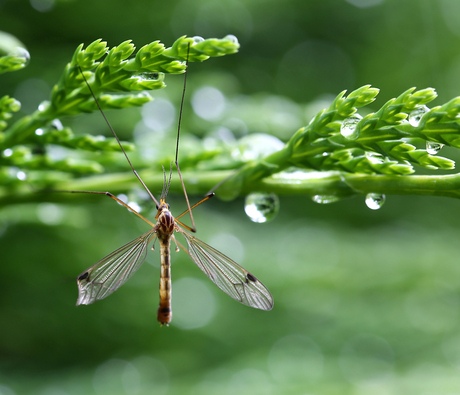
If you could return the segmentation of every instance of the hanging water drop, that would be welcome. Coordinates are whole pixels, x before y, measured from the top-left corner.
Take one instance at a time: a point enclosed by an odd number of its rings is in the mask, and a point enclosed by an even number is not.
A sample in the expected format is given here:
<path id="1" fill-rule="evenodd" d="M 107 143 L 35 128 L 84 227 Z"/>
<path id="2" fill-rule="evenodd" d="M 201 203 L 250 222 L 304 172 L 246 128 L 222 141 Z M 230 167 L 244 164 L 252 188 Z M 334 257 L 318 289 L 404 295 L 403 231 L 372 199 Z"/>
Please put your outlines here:
<path id="1" fill-rule="evenodd" d="M 58 119 L 57 118 L 51 121 L 51 126 L 57 130 L 62 131 L 64 128 L 62 122 Z"/>
<path id="2" fill-rule="evenodd" d="M 279 199 L 277 195 L 272 193 L 268 194 L 264 193 L 252 193 L 247 195 L 245 199 L 245 206 L 244 208 L 246 213 L 251 220 L 252 221 L 258 223 L 264 223 L 273 219 L 277 214 L 279 210 L 280 206 Z"/>
<path id="3" fill-rule="evenodd" d="M 348 139 L 353 140 L 357 139 L 359 136 L 359 131 L 357 127 L 357 125 L 362 118 L 359 114 L 355 114 L 350 117 L 344 120 L 341 125 L 340 132 L 344 137 Z"/>
<path id="4" fill-rule="evenodd" d="M 327 204 L 334 203 L 340 200 L 340 198 L 334 195 L 314 195 L 312 198 L 313 202 L 320 204 Z"/>
<path id="5" fill-rule="evenodd" d="M 427 141 L 426 144 L 426 150 L 428 154 L 432 155 L 436 155 L 441 149 L 444 145 L 443 144 L 429 141 Z"/>
<path id="6" fill-rule="evenodd" d="M 228 40 L 235 44 L 239 44 L 237 37 L 231 34 L 228 35 L 223 38 L 227 40 Z"/>
<path id="7" fill-rule="evenodd" d="M 424 114 L 431 110 L 427 106 L 423 105 L 419 105 L 409 114 L 408 121 L 412 126 L 417 127 L 419 124 Z"/>
<path id="8" fill-rule="evenodd" d="M 50 106 L 50 102 L 46 101 L 41 102 L 38 106 L 38 110 L 41 112 L 44 112 L 48 110 Z"/>
<path id="9" fill-rule="evenodd" d="M 30 53 L 24 48 L 20 47 L 16 47 L 13 53 L 13 55 L 22 60 L 22 67 L 26 67 L 30 61 Z"/>
<path id="10" fill-rule="evenodd" d="M 381 208 L 385 202 L 386 198 L 384 194 L 374 193 L 370 193 L 366 195 L 365 204 L 366 202 L 367 207 L 373 210 L 377 210 Z"/>

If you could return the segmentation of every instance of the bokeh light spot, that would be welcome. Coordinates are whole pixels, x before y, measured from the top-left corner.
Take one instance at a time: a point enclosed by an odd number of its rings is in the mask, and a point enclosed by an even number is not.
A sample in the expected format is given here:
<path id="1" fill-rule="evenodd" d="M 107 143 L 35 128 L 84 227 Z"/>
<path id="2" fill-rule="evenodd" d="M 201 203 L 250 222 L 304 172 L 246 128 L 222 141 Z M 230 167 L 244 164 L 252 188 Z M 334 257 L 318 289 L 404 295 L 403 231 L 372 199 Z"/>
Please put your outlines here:
<path id="1" fill-rule="evenodd" d="M 347 380 L 356 385 L 363 385 L 376 384 L 379 382 L 385 381 L 390 378 L 393 372 L 394 360 L 394 353 L 392 348 L 388 342 L 381 337 L 371 334 L 366 334 L 362 333 L 349 340 L 342 348 L 339 358 L 339 363 L 342 373 Z"/>
<path id="2" fill-rule="evenodd" d="M 209 86 L 206 86 L 199 89 L 194 93 L 191 101 L 194 112 L 199 116 L 204 119 L 209 120 L 216 120 L 220 118 L 225 110 L 226 102 L 224 95 L 217 89 Z"/>
<path id="3" fill-rule="evenodd" d="M 37 213 L 38 219 L 42 222 L 47 225 L 58 225 L 62 222 L 64 215 L 63 211 L 60 206 L 50 203 L 42 203 L 37 206 Z"/>
<path id="4" fill-rule="evenodd" d="M 228 256 L 232 259 L 237 262 L 242 262 L 245 257 L 245 250 L 243 244 L 238 237 L 232 234 L 228 233 L 217 233 L 209 238 L 209 244 L 211 245 L 216 249 Z"/>
<path id="5" fill-rule="evenodd" d="M 173 282 L 172 286 L 174 297 L 173 313 L 174 325 L 187 330 L 199 328 L 208 324 L 215 315 L 215 297 L 208 287 L 203 281 L 193 278 L 183 278 Z"/>
<path id="6" fill-rule="evenodd" d="M 304 382 L 316 382 L 321 375 L 323 370 L 323 354 L 319 346 L 311 339 L 302 335 L 289 335 L 279 340 L 273 345 L 268 358 L 268 366 L 272 377 L 279 383 Z"/>

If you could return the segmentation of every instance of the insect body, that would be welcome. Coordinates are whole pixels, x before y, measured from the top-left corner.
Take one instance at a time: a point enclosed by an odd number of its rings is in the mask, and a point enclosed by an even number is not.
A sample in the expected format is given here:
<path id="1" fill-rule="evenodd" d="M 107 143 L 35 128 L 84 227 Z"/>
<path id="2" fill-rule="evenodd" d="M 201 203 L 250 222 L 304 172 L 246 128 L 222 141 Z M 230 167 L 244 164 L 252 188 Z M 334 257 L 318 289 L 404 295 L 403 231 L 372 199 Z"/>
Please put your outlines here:
<path id="1" fill-rule="evenodd" d="M 159 323 L 169 325 L 172 316 L 171 307 L 171 239 L 175 244 L 177 250 L 181 249 L 186 252 L 195 264 L 223 291 L 236 300 L 248 306 L 264 310 L 271 310 L 273 306 L 273 300 L 269 291 L 256 277 L 226 256 L 189 233 L 195 231 L 192 209 L 215 195 L 211 193 L 194 205 L 190 206 L 178 162 L 179 133 L 180 129 L 180 116 L 176 145 L 176 158 L 175 162 L 182 185 L 188 208 L 185 212 L 175 218 L 170 211 L 170 207 L 165 201 L 171 182 L 172 164 L 168 183 L 166 180 L 166 174 L 162 193 L 159 202 L 149 190 L 132 165 L 117 136 L 101 109 L 94 94 L 83 73 L 83 77 L 107 123 L 135 175 L 156 204 L 157 212 L 154 223 L 149 220 L 109 192 L 89 191 L 70 191 L 77 193 L 90 193 L 107 195 L 147 222 L 152 227 L 147 232 L 111 253 L 78 276 L 77 281 L 79 292 L 77 305 L 86 305 L 102 299 L 114 292 L 130 278 L 139 268 L 145 259 L 149 243 L 158 239 L 161 258 L 160 299 L 157 317 Z M 189 212 L 192 226 L 190 227 L 182 223 L 179 219 Z M 186 248 L 175 238 L 178 233 L 185 239 Z M 180 114 L 182 113 L 183 95 Z"/>
<path id="2" fill-rule="evenodd" d="M 147 232 L 110 254 L 78 276 L 77 280 L 79 291 L 77 305 L 84 304 L 90 304 L 111 294 L 127 281 L 141 265 L 145 258 L 148 244 L 157 237 L 160 245 L 161 265 L 160 290 L 160 302 L 157 318 L 160 323 L 168 325 L 171 320 L 171 274 L 170 245 L 172 240 L 183 249 L 204 273 L 223 291 L 236 300 L 246 305 L 263 310 L 271 310 L 273 306 L 273 299 L 267 288 L 253 275 L 226 256 L 197 238 L 181 227 L 182 223 L 173 217 L 165 200 L 161 198 L 156 218 L 157 223 Z M 185 239 L 188 248 L 183 247 L 176 238 L 175 233 L 181 234 Z M 208 195 L 203 201 L 212 196 Z"/>

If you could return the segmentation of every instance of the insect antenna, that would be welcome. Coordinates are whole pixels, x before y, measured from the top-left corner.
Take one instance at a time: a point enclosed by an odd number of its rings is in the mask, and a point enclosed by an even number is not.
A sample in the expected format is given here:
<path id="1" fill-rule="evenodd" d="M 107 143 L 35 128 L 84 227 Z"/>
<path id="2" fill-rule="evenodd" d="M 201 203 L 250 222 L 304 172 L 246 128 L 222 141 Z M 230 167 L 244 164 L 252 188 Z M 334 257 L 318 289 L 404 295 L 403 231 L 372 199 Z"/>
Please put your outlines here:
<path id="1" fill-rule="evenodd" d="M 180 129 L 183 109 L 185 97 L 187 77 L 187 72 L 189 56 L 190 48 L 190 43 L 188 43 L 187 51 L 186 66 L 184 78 L 184 82 L 179 114 L 177 136 L 176 145 L 175 164 L 179 175 L 187 205 L 187 211 L 189 212 L 192 225 L 190 229 L 192 232 L 196 232 L 196 229 L 191 208 L 186 190 L 178 162 L 179 141 L 180 133 Z M 168 187 L 169 190 L 169 184 Z"/>
<path id="2" fill-rule="evenodd" d="M 173 162 L 171 162 L 170 168 L 170 172 L 168 181 L 167 182 L 166 175 L 166 174 L 164 166 L 162 166 L 163 170 L 164 177 L 163 190 L 162 188 L 161 198 L 162 200 L 166 199 L 166 198 L 168 194 L 171 182 L 172 176 L 172 170 Z"/>
<path id="3" fill-rule="evenodd" d="M 161 199 L 165 199 L 166 195 L 165 193 L 166 181 L 166 175 L 164 166 L 162 165 L 163 172 L 164 176 L 164 179 L 162 191 L 160 197 Z"/>
<path id="4" fill-rule="evenodd" d="M 119 145 L 132 170 L 145 189 L 148 193 L 151 198 L 155 203 L 158 208 L 159 204 L 158 202 L 136 171 L 133 166 L 117 135 L 111 125 L 100 105 L 82 70 L 80 66 L 78 66 L 81 74 L 90 92 L 93 97 L 98 108 L 105 120 L 108 126 Z"/>
<path id="5" fill-rule="evenodd" d="M 170 173 L 169 178 L 166 189 L 165 195 L 167 195 L 168 194 L 171 183 L 172 176 L 173 162 L 171 162 L 170 169 Z M 166 179 L 165 182 L 166 184 Z"/>

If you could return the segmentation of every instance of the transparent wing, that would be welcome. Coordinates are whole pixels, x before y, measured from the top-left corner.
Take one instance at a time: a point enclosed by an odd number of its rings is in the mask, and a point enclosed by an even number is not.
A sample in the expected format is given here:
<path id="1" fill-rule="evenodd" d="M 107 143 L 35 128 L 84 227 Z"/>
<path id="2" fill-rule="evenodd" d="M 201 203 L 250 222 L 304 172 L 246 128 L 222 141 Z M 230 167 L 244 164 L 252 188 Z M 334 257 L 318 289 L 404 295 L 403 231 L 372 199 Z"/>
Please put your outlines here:
<path id="1" fill-rule="evenodd" d="M 147 251 L 146 247 L 155 235 L 155 229 L 152 228 L 147 232 L 113 252 L 82 273 L 77 278 L 77 282 L 79 290 L 77 305 L 83 304 L 87 305 L 104 298 L 111 294 L 127 281 L 139 268 L 144 261 Z"/>
<path id="2" fill-rule="evenodd" d="M 190 257 L 207 276 L 223 291 L 234 299 L 248 306 L 264 310 L 271 310 L 273 307 L 273 299 L 267 288 L 254 276 L 235 262 L 220 252 L 177 226 L 176 230 L 183 235 L 187 243 L 188 249 L 184 249 Z"/>

